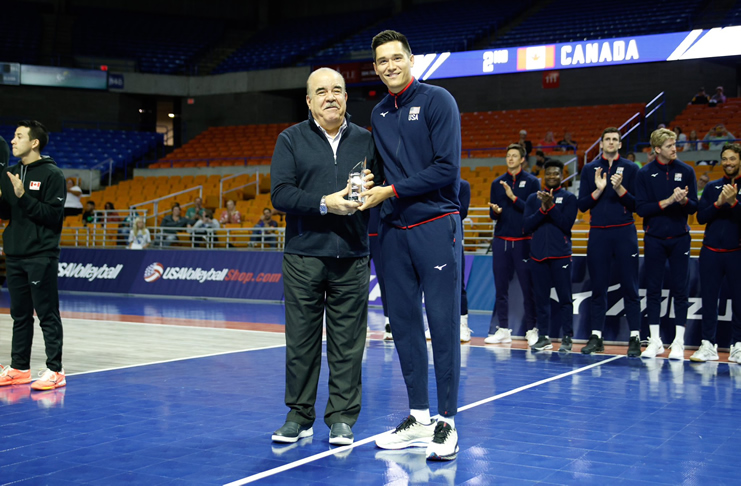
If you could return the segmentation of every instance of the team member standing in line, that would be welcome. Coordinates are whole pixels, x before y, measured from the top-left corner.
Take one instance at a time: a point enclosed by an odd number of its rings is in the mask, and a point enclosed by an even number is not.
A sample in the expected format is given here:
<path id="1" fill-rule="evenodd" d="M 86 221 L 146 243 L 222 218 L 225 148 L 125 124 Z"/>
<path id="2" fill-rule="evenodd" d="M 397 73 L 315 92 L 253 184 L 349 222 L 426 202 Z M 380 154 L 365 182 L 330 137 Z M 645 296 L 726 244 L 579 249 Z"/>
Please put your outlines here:
<path id="1" fill-rule="evenodd" d="M 382 160 L 387 185 L 376 187 L 365 193 L 366 201 L 361 210 L 383 202 L 379 234 L 386 279 L 387 299 L 393 335 L 408 393 L 411 414 L 392 432 L 376 440 L 377 447 L 387 449 L 426 446 L 428 460 L 454 460 L 458 451 L 458 435 L 455 427 L 460 371 L 461 223 L 459 215 L 459 196 L 461 139 L 460 116 L 455 100 L 445 89 L 420 83 L 412 77 L 413 56 L 406 36 L 394 31 L 383 31 L 373 38 L 374 69 L 390 92 L 374 109 L 371 119 L 373 135 Z M 427 352 L 423 320 L 422 295 L 423 290 L 432 343 L 437 387 L 439 420 L 431 419 L 429 411 Z"/>
<path id="2" fill-rule="evenodd" d="M 271 196 L 274 207 L 286 213 L 286 232 L 283 265 L 286 323 L 286 380 L 285 403 L 290 408 L 285 424 L 273 434 L 272 441 L 291 443 L 313 434 L 313 424 L 316 418 L 315 403 L 321 366 L 323 319 L 326 314 L 327 356 L 329 371 L 329 397 L 323 420 L 330 427 L 329 444 L 348 445 L 355 439 L 352 430 L 361 410 L 361 367 L 366 335 L 369 279 L 370 275 L 367 215 L 357 212 L 358 202 L 346 200 L 349 173 L 358 162 L 366 159 L 371 170 L 376 170 L 373 141 L 368 131 L 350 122 L 346 112 L 347 94 L 343 77 L 332 69 L 320 68 L 308 77 L 306 101 L 310 112 L 309 119 L 284 130 L 278 137 L 271 164 Z"/>
<path id="3" fill-rule="evenodd" d="M 552 349 L 551 335 L 555 336 L 561 331 L 563 332 L 559 351 L 568 352 L 572 351 L 573 325 L 573 307 L 571 273 L 571 232 L 578 210 L 576 197 L 562 187 L 563 171 L 563 163 L 557 160 L 549 160 L 544 165 L 544 180 L 545 190 L 530 195 L 527 199 L 523 223 L 525 234 L 532 234 L 530 249 L 531 268 L 536 306 L 537 319 L 542 331 L 536 343 L 530 347 L 537 351 Z M 555 288 L 559 303 L 557 316 L 552 316 L 550 292 Z"/>
<path id="4" fill-rule="evenodd" d="M 687 221 L 688 215 L 695 213 L 698 205 L 696 181 L 694 171 L 690 166 L 677 159 L 676 134 L 670 130 L 663 128 L 654 131 L 649 139 L 657 158 L 639 170 L 636 181 L 636 212 L 642 217 L 645 234 L 644 241 L 644 261 L 647 296 L 647 311 L 650 334 L 648 346 L 640 357 L 653 358 L 665 351 L 660 335 L 660 309 L 665 266 L 668 259 L 670 270 L 670 286 L 674 301 L 676 332 L 669 359 L 684 359 L 684 333 L 687 316 L 690 248 L 691 240 Z"/>
<path id="5" fill-rule="evenodd" d="M 621 288 L 623 292 L 625 311 L 630 331 L 630 337 L 627 355 L 633 358 L 641 355 L 640 334 L 640 302 L 638 294 L 639 266 L 639 254 L 637 233 L 633 216 L 635 209 L 635 180 L 639 168 L 632 162 L 620 157 L 621 140 L 620 131 L 612 126 L 603 131 L 600 146 L 603 156 L 583 167 L 578 202 L 581 212 L 590 211 L 590 229 L 586 259 L 592 286 L 591 311 L 591 335 L 588 342 L 581 351 L 584 355 L 604 351 L 603 335 L 608 299 L 608 291 L 612 266 L 618 264 Z"/>
<path id="6" fill-rule="evenodd" d="M 460 214 L 461 224 L 461 243 L 461 292 L 460 331 L 460 342 L 470 342 L 472 333 L 468 325 L 468 304 L 465 280 L 465 258 L 463 245 L 464 239 L 463 222 L 467 217 L 470 204 L 471 194 L 470 185 L 468 181 L 461 179 L 459 189 Z"/>
<path id="7" fill-rule="evenodd" d="M 725 276 L 732 301 L 732 338 L 729 362 L 741 362 L 741 282 L 738 278 L 741 274 L 741 206 L 739 199 L 741 156 L 741 145 L 736 143 L 727 143 L 721 151 L 721 164 L 725 173 L 723 178 L 708 183 L 699 202 L 697 220 L 701 224 L 707 224 L 704 235 L 703 246 L 700 253 L 700 274 L 702 305 L 702 340 L 700 348 L 689 358 L 693 361 L 702 362 L 712 360 L 718 360 L 716 334 L 718 319 L 718 301 L 722 284 Z"/>
<path id="8" fill-rule="evenodd" d="M 11 351 L 11 365 L 5 367 L 0 375 L 0 385 L 25 384 L 32 380 L 30 366 L 34 329 L 34 309 L 37 313 L 44 338 L 48 367 L 30 387 L 35 390 L 49 390 L 66 386 L 66 379 L 62 364 L 63 330 L 59 309 L 58 284 L 57 276 L 66 187 L 64 175 L 52 159 L 40 154 L 49 141 L 48 130 L 36 120 L 19 121 L 12 143 L 13 156 L 20 158 L 20 163 L 8 169 L 8 158 L 1 156 L 0 181 L 0 218 L 8 222 L 3 234 L 3 250 L 6 256 L 7 282 L 11 303 L 10 313 L 13 320 L 13 331 Z"/>
<path id="9" fill-rule="evenodd" d="M 491 219 L 497 221 L 492 242 L 492 262 L 496 295 L 495 300 L 495 311 L 499 325 L 495 327 L 493 314 L 488 337 L 484 340 L 486 344 L 510 343 L 512 330 L 509 326 L 508 317 L 509 313 L 508 296 L 510 283 L 516 271 L 523 295 L 524 307 L 523 323 L 526 330 L 527 345 L 533 345 L 538 341 L 531 274 L 529 265 L 530 245 L 532 236 L 523 232 L 523 218 L 526 202 L 529 196 L 538 192 L 541 187 L 540 181 L 533 175 L 523 170 L 523 165 L 526 161 L 524 148 L 518 144 L 510 144 L 507 149 L 506 158 L 507 172 L 492 182 L 489 206 Z"/>

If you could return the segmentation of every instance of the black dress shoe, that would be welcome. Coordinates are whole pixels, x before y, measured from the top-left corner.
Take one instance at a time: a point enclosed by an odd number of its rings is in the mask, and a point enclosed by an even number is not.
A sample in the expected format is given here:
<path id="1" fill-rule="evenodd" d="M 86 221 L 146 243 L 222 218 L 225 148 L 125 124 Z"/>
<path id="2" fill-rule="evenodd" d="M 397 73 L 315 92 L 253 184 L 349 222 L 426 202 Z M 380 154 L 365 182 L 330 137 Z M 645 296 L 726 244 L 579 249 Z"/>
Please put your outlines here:
<path id="1" fill-rule="evenodd" d="M 301 438 L 309 437 L 313 435 L 313 427 L 310 425 L 303 426 L 295 422 L 290 421 L 286 421 L 282 427 L 273 433 L 272 438 L 273 442 L 292 443 L 296 442 Z"/>
<path id="2" fill-rule="evenodd" d="M 333 423 L 330 429 L 329 443 L 333 445 L 340 445 L 338 446 L 348 445 L 352 444 L 354 440 L 354 436 L 352 432 L 351 428 L 348 424 L 344 423 Z"/>

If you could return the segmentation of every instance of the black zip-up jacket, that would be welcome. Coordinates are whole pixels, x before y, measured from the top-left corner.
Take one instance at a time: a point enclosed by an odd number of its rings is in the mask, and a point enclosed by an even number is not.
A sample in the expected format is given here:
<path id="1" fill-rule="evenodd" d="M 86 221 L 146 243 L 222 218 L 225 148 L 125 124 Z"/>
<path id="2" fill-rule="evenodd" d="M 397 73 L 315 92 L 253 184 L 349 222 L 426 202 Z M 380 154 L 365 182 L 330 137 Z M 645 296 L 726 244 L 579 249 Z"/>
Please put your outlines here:
<path id="1" fill-rule="evenodd" d="M 696 179 L 693 168 L 677 159 L 667 164 L 663 164 L 657 159 L 641 168 L 637 174 L 635 188 L 636 212 L 643 218 L 644 234 L 663 239 L 667 239 L 685 235 L 690 231 L 687 223 L 688 215 L 693 214 L 697 211 L 698 204 Z M 662 200 L 670 197 L 676 187 L 681 188 L 688 187 L 687 203 L 683 204 L 676 202 L 662 209 L 658 203 Z"/>
<path id="2" fill-rule="evenodd" d="M 725 204 L 719 207 L 715 204 L 725 184 L 741 186 L 741 177 L 732 180 L 726 176 L 718 180 L 707 183 L 698 205 L 697 220 L 699 224 L 706 224 L 703 245 L 713 251 L 720 252 L 737 251 L 741 250 L 741 205 L 739 201 L 741 195 L 737 194 L 736 199 L 732 204 Z"/>
<path id="3" fill-rule="evenodd" d="M 63 173 L 49 156 L 27 165 L 17 164 L 8 168 L 7 161 L 0 171 L 0 189 L 2 193 L 0 200 L 0 218 L 8 222 L 3 234 L 4 253 L 10 257 L 59 257 L 59 247 L 64 215 L 64 204 L 66 196 L 66 185 Z M 6 172 L 17 175 L 22 180 L 25 193 L 21 198 L 16 197 L 12 183 Z"/>
<path id="4" fill-rule="evenodd" d="M 367 159 L 367 168 L 373 172 L 375 185 L 379 185 L 383 180 L 376 156 L 374 143 L 370 132 L 348 121 L 347 126 L 340 139 L 335 160 L 333 148 L 310 114 L 308 119 L 285 130 L 278 136 L 271 164 L 271 197 L 273 206 L 286 213 L 285 253 L 317 257 L 356 258 L 368 255 L 368 212 L 356 211 L 351 217 L 328 213 L 322 217 L 320 210 L 321 198 L 347 187 L 348 175 L 357 163 Z"/>

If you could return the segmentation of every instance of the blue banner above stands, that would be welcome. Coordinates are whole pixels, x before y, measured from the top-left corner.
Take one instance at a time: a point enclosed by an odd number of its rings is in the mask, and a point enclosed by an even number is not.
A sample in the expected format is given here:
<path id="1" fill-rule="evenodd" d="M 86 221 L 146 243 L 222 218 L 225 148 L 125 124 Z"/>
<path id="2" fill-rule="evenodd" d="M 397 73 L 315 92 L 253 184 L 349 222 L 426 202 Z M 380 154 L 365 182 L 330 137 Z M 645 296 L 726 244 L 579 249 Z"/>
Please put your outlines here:
<path id="1" fill-rule="evenodd" d="M 282 265 L 282 253 L 272 252 L 250 252 L 154 250 L 133 251 L 128 250 L 82 249 L 62 248 L 59 266 L 59 289 L 65 291 L 108 292 L 130 294 L 183 296 L 279 301 L 283 298 Z"/>
<path id="2" fill-rule="evenodd" d="M 741 26 L 726 27 L 685 32 L 561 43 L 535 46 L 512 47 L 474 51 L 433 53 L 415 55 L 414 76 L 421 80 L 501 74 L 531 71 L 572 69 L 601 66 L 710 58 L 741 55 Z"/>

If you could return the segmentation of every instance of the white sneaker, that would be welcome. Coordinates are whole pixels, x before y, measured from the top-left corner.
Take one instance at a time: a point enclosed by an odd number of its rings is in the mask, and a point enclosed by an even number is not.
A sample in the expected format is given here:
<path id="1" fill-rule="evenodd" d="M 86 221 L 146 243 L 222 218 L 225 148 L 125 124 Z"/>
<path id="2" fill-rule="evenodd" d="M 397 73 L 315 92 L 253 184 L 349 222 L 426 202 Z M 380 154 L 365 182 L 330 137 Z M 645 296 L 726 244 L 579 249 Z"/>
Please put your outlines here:
<path id="1" fill-rule="evenodd" d="M 427 447 L 435 434 L 436 421 L 432 420 L 430 424 L 420 424 L 411 414 L 394 429 L 394 430 L 380 436 L 376 441 L 376 446 L 381 449 L 396 450 L 411 447 Z"/>
<path id="2" fill-rule="evenodd" d="M 503 328 L 497 327 L 495 334 L 491 334 L 483 341 L 487 344 L 512 343 L 511 335 L 512 330 L 507 328 Z"/>
<path id="3" fill-rule="evenodd" d="M 431 341 L 431 335 L 429 330 L 428 328 L 425 332 L 425 338 L 427 341 Z"/>
<path id="4" fill-rule="evenodd" d="M 525 336 L 529 347 L 530 347 L 537 343 L 539 338 L 538 328 L 534 328 L 526 332 Z"/>
<path id="5" fill-rule="evenodd" d="M 682 342 L 678 342 L 674 341 L 670 346 L 670 353 L 668 357 L 671 360 L 685 360 L 684 348 L 684 344 Z"/>
<path id="6" fill-rule="evenodd" d="M 735 345 L 731 345 L 729 354 L 728 361 L 741 364 L 741 342 L 737 342 Z"/>
<path id="7" fill-rule="evenodd" d="M 471 335 L 472 333 L 466 322 L 461 322 L 460 327 L 460 340 L 462 343 L 471 341 Z"/>
<path id="8" fill-rule="evenodd" d="M 662 342 L 660 338 L 649 338 L 647 348 L 641 353 L 641 358 L 653 358 L 664 353 L 665 349 Z"/>
<path id="9" fill-rule="evenodd" d="M 428 460 L 445 461 L 455 459 L 459 451 L 458 442 L 458 435 L 456 429 L 452 428 L 448 423 L 442 421 L 438 421 L 434 431 L 434 437 L 428 446 L 426 451 Z"/>
<path id="10" fill-rule="evenodd" d="M 694 362 L 703 362 L 711 360 L 715 361 L 719 359 L 717 352 L 717 344 L 713 345 L 713 344 L 706 340 L 702 340 L 701 345 L 697 351 L 691 355 L 690 360 Z"/>

